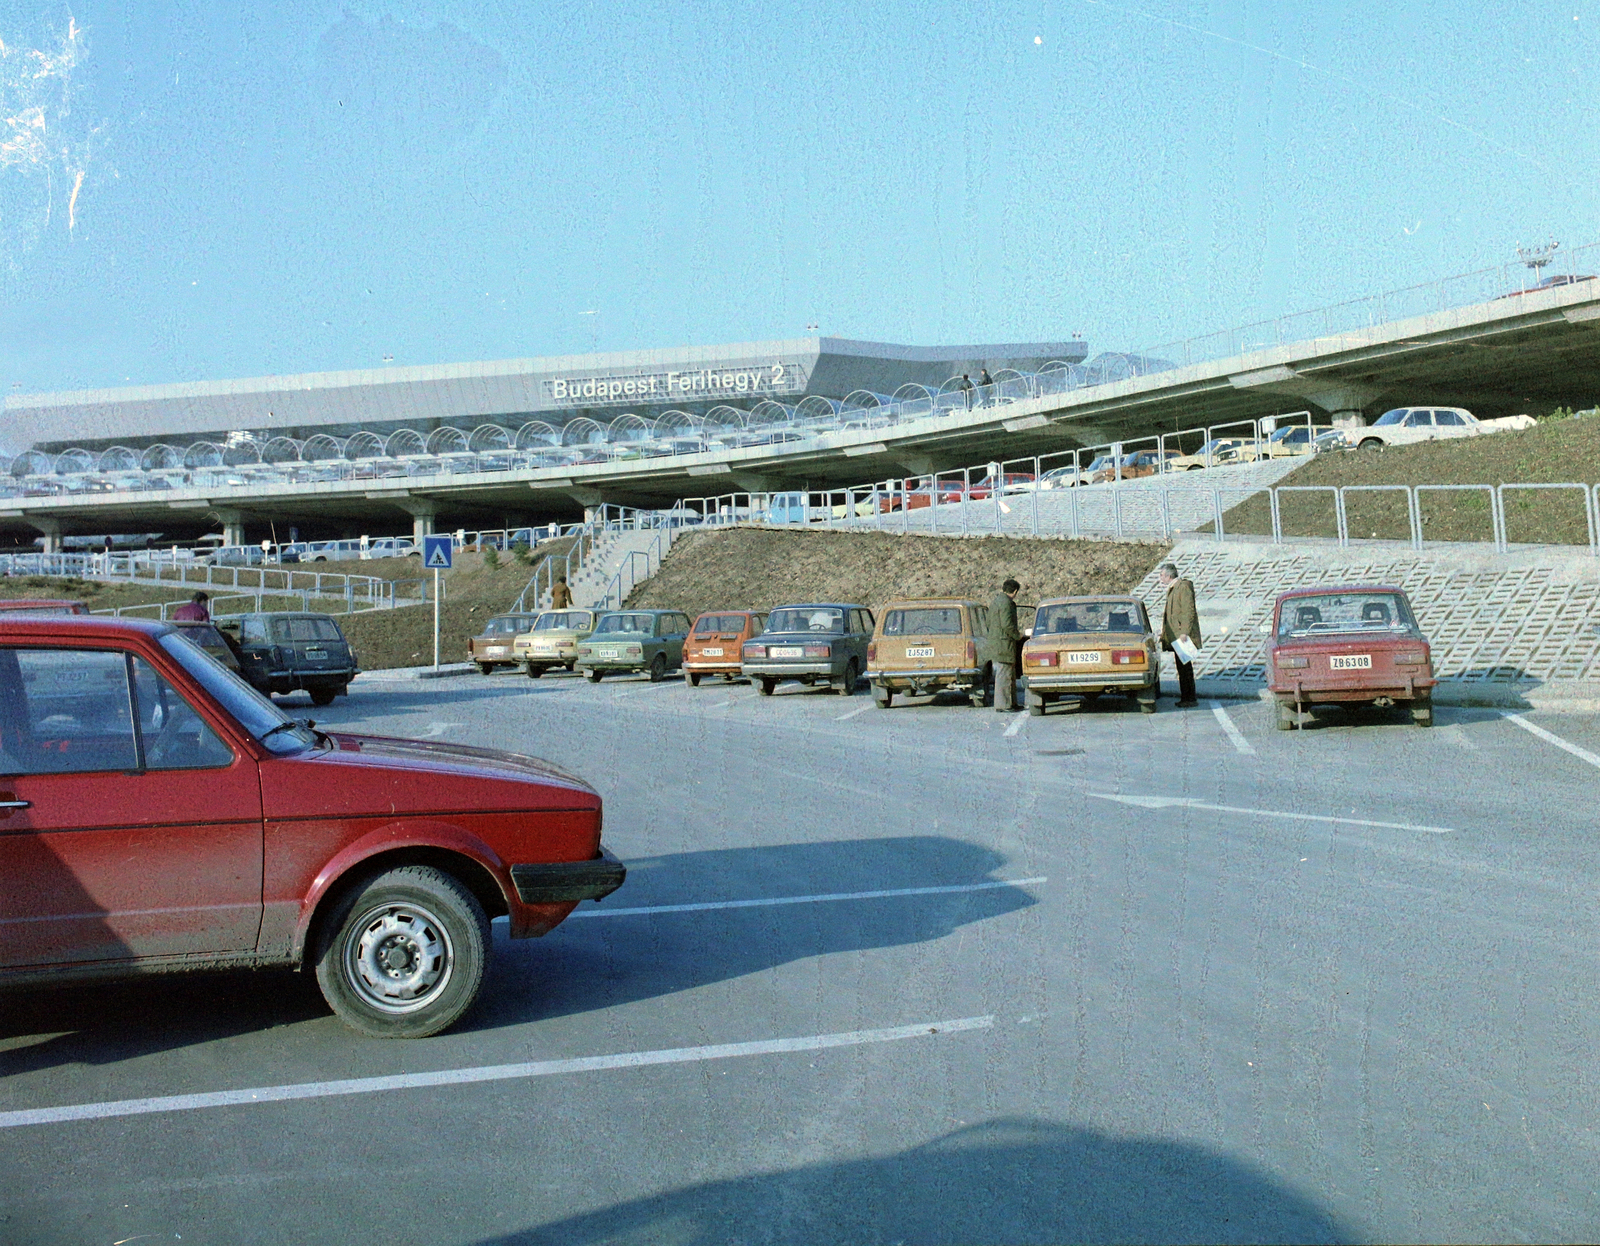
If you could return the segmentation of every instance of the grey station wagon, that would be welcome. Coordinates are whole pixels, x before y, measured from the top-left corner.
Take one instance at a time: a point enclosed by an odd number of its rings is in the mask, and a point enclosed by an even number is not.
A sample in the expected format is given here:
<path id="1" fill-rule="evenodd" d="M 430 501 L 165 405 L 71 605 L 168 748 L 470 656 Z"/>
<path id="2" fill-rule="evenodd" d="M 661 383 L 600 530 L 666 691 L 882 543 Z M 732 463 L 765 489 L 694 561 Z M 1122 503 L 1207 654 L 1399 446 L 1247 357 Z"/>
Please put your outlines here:
<path id="1" fill-rule="evenodd" d="M 238 657 L 243 677 L 260 692 L 283 694 L 302 689 L 309 692 L 315 705 L 329 705 L 337 695 L 345 694 L 350 681 L 359 673 L 356 655 L 332 617 L 322 614 L 299 612 L 267 612 L 246 614 L 223 624 L 230 632 L 237 626 Z"/>
<path id="2" fill-rule="evenodd" d="M 584 671 L 590 682 L 597 682 L 607 673 L 625 673 L 648 671 L 652 681 L 661 681 L 669 671 L 681 669 L 684 644 L 690 629 L 690 619 L 682 611 L 639 609 L 612 612 L 603 615 L 596 621 L 593 633 L 578 645 L 575 667 Z"/>
<path id="3" fill-rule="evenodd" d="M 866 668 L 867 650 L 874 627 L 872 611 L 860 605 L 825 603 L 779 607 L 770 611 L 764 635 L 743 645 L 741 671 L 756 684 L 761 695 L 770 696 L 779 682 L 792 678 L 808 685 L 826 683 L 842 695 L 851 695 Z"/>

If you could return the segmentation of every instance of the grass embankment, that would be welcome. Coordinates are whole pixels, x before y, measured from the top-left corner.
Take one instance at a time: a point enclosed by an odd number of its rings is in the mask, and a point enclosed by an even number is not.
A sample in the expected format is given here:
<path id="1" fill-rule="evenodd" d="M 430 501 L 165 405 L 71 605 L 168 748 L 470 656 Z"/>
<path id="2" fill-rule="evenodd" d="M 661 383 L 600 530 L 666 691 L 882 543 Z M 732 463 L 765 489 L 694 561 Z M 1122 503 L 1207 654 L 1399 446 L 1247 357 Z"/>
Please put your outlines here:
<path id="1" fill-rule="evenodd" d="M 1522 483 L 1595 483 L 1600 480 L 1600 417 L 1549 420 L 1531 429 L 1391 448 L 1378 453 L 1351 451 L 1316 456 L 1281 482 L 1287 486 L 1443 485 Z M 1578 490 L 1509 492 L 1506 497 L 1507 538 L 1511 543 L 1588 544 L 1584 503 Z M 1423 492 L 1419 497 L 1424 539 L 1435 541 L 1487 542 L 1493 539 L 1489 497 L 1485 492 Z M 1403 493 L 1346 493 L 1347 521 L 1351 537 L 1407 540 L 1410 535 Z M 1292 536 L 1332 537 L 1337 534 L 1332 493 L 1279 494 L 1283 533 Z M 1224 529 L 1231 534 L 1271 534 L 1268 497 L 1262 493 L 1226 512 Z"/>
<path id="2" fill-rule="evenodd" d="M 998 537 L 968 539 L 910 535 L 734 528 L 682 536 L 656 574 L 629 597 L 629 606 L 678 608 L 693 615 L 718 608 L 764 608 L 811 601 L 859 602 L 876 609 L 897 596 L 961 596 L 986 601 L 1009 575 L 1021 582 L 1018 604 L 1032 606 L 1043 598 L 1084 593 L 1128 591 L 1144 577 L 1168 550 L 1167 545 Z"/>
<path id="3" fill-rule="evenodd" d="M 570 540 L 542 545 L 533 564 L 523 564 L 503 555 L 492 569 L 480 553 L 457 551 L 453 570 L 443 573 L 445 593 L 441 614 L 441 660 L 451 662 L 464 660 L 468 638 L 480 632 L 484 620 L 509 608 L 531 578 L 538 558 L 558 553 L 565 556 Z M 363 669 L 374 670 L 432 663 L 433 610 L 427 605 L 335 616 L 355 649 Z M 49 597 L 84 601 L 91 610 L 185 600 L 202 584 L 183 587 L 101 582 L 43 576 L 0 578 L 0 598 Z M 368 575 L 390 580 L 431 580 L 431 574 L 420 571 L 417 558 L 314 564 L 315 569 L 334 574 Z M 267 598 L 268 609 L 300 609 L 299 599 Z M 231 586 L 205 589 L 216 597 L 232 592 Z M 241 586 L 247 577 L 241 569 Z"/>

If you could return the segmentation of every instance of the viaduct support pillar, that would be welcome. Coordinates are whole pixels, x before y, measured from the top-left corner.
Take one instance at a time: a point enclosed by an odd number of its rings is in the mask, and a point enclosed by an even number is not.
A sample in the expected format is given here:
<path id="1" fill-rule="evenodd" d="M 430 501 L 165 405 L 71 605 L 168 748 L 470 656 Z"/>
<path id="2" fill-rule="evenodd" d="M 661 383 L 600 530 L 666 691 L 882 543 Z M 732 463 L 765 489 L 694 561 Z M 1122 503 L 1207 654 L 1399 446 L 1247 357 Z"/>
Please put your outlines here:
<path id="1" fill-rule="evenodd" d="M 56 554 L 62 552 L 62 528 L 59 520 L 51 518 L 27 516 L 26 521 L 42 535 L 43 552 L 47 554 Z"/>

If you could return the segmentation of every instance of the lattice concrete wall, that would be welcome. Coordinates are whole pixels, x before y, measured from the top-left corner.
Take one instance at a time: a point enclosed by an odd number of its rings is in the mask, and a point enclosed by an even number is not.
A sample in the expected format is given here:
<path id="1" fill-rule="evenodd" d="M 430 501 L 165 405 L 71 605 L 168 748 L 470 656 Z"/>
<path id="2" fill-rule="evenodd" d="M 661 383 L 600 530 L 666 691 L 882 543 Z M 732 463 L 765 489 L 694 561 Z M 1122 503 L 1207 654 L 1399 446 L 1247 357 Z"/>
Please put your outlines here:
<path id="1" fill-rule="evenodd" d="M 1520 551 L 1509 554 L 1358 547 L 1347 549 L 1261 545 L 1223 545 L 1191 540 L 1175 546 L 1171 560 L 1195 583 L 1206 647 L 1196 669 L 1199 677 L 1245 684 L 1265 682 L 1264 636 L 1258 628 L 1268 623 L 1275 594 L 1291 588 L 1341 584 L 1395 584 L 1405 589 L 1431 642 L 1436 672 L 1443 678 L 1469 683 L 1498 684 L 1592 681 L 1600 692 L 1600 561 L 1584 555 Z M 1136 591 L 1151 607 L 1158 628 L 1164 594 L 1153 572 Z"/>

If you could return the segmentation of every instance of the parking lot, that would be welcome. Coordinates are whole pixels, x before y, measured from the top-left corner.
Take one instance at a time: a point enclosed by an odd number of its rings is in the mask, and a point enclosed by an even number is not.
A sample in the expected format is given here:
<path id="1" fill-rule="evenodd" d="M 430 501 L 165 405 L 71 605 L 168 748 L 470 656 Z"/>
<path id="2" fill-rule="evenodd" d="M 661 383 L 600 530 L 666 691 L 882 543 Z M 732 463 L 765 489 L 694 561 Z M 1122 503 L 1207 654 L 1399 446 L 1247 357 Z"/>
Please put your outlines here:
<path id="1" fill-rule="evenodd" d="M 9 995 L 0 1028 L 0 1240 L 23 1242 L 541 1241 L 1592 1240 L 1600 1219 L 1596 1172 L 1595 794 L 1600 725 L 1586 717 L 1440 707 L 1434 730 L 1413 729 L 1404 715 L 1326 718 L 1306 731 L 1275 732 L 1265 707 L 1235 702 L 1145 716 L 1115 697 L 1086 712 L 1001 715 L 951 699 L 892 708 L 788 684 L 767 700 L 746 685 L 506 674 L 431 681 L 360 681 L 330 708 L 285 701 L 329 728 L 507 748 L 548 758 L 590 779 L 606 798 L 606 843 L 630 865 L 624 889 L 535 942 L 498 939 L 480 1005 L 451 1033 L 414 1043 L 366 1041 L 327 1014 L 312 982 L 282 972 Z"/>

